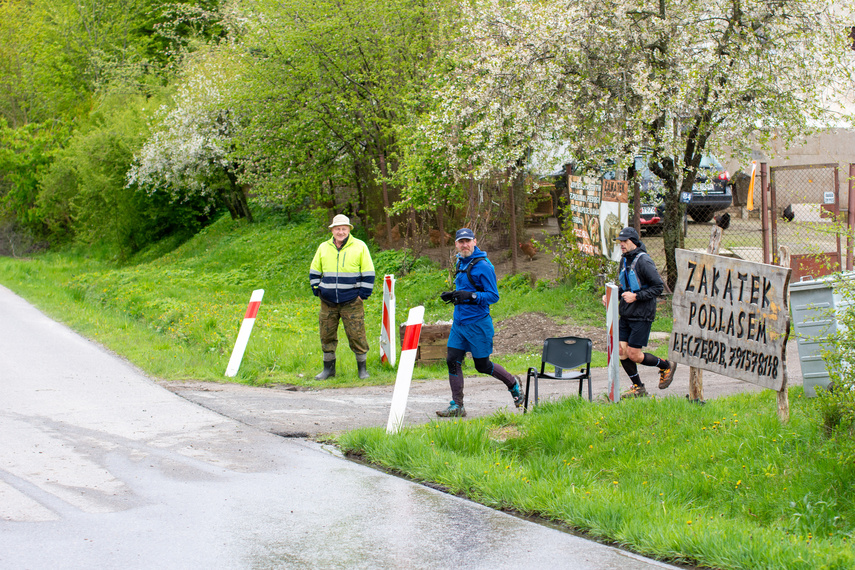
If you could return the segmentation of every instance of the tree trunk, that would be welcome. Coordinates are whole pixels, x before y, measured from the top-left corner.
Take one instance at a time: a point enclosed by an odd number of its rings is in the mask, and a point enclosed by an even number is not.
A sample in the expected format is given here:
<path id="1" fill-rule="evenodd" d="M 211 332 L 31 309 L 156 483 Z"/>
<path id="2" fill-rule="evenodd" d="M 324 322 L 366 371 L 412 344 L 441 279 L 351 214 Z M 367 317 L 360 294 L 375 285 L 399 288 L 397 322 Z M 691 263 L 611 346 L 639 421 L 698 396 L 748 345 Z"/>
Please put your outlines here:
<path id="1" fill-rule="evenodd" d="M 509 182 L 508 186 L 509 194 L 510 224 L 510 231 L 512 258 L 512 274 L 518 274 L 518 234 L 516 208 L 515 189 L 517 185 L 517 181 L 521 178 L 522 174 L 521 172 L 510 171 L 509 174 L 513 177 Z"/>
<path id="2" fill-rule="evenodd" d="M 664 199 L 664 209 L 663 238 L 666 260 L 665 264 L 666 278 L 666 284 L 671 292 L 676 285 L 677 277 L 677 270 L 675 254 L 675 249 L 681 247 L 683 235 L 682 232 L 682 220 L 681 205 L 679 202 L 679 196 L 675 188 L 674 192 L 668 191 Z"/>
<path id="3" fill-rule="evenodd" d="M 632 183 L 633 195 L 633 217 L 630 224 L 640 233 L 641 230 L 640 225 L 641 203 L 639 182 L 637 176 L 631 176 Z"/>
<path id="4" fill-rule="evenodd" d="M 445 229 L 444 210 L 444 204 L 441 204 L 437 206 L 436 212 L 438 227 L 440 238 L 440 246 L 444 256 L 448 253 L 447 249 L 448 245 L 447 241 L 445 237 L 446 233 Z"/>
<path id="5" fill-rule="evenodd" d="M 236 176 L 234 172 L 231 168 L 224 169 L 229 182 L 229 189 L 225 197 L 226 205 L 231 215 L 232 219 L 246 218 L 249 222 L 253 222 L 253 217 L 249 207 L 246 193 L 243 188 L 238 185 Z"/>
<path id="6" fill-rule="evenodd" d="M 411 236 L 411 247 L 414 251 L 419 252 L 421 251 L 421 241 L 416 239 L 419 234 L 415 208 L 411 207 L 409 209 L 408 229 L 407 233 Z"/>
<path id="7" fill-rule="evenodd" d="M 360 177 L 358 163 L 354 160 L 354 184 L 356 185 L 357 199 L 358 205 L 357 207 L 358 213 L 367 213 L 367 200 L 366 193 L 364 192 Z M 363 214 L 361 218 L 363 225 L 367 227 L 367 223 L 368 221 Z"/>
<path id="8" fill-rule="evenodd" d="M 468 210 L 466 214 L 467 226 L 468 227 L 472 228 L 474 220 L 476 219 L 477 213 L 477 195 L 476 193 L 474 177 L 470 174 L 468 191 L 469 197 Z"/>
<path id="9" fill-rule="evenodd" d="M 391 219 L 389 213 L 390 204 L 389 199 L 387 181 L 387 168 L 384 154 L 382 150 L 378 150 L 378 158 L 382 179 L 382 190 L 384 206 L 384 214 L 386 226 L 386 234 L 391 240 Z"/>

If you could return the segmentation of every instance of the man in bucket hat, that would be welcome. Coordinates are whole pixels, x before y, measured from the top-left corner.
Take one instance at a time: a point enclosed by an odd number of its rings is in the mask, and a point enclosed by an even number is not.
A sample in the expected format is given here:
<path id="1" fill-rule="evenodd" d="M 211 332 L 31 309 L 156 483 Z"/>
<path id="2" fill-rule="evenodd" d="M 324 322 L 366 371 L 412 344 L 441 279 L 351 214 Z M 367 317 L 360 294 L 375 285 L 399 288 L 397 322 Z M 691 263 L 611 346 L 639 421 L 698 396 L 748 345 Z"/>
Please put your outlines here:
<path id="1" fill-rule="evenodd" d="M 367 367 L 367 355 L 369 348 L 365 329 L 363 301 L 371 295 L 375 278 L 375 271 L 368 247 L 364 242 L 349 234 L 353 227 L 347 216 L 339 214 L 334 217 L 330 226 L 332 238 L 324 242 L 318 248 L 310 266 L 310 284 L 314 295 L 320 297 L 319 328 L 324 368 L 315 378 L 320 381 L 336 375 L 336 352 L 339 321 L 343 321 L 350 347 L 356 356 L 359 379 L 369 378 Z"/>
<path id="2" fill-rule="evenodd" d="M 631 227 L 624 227 L 617 237 L 622 253 L 619 274 L 619 353 L 622 366 L 629 376 L 632 386 L 623 396 L 628 397 L 639 397 L 647 395 L 647 391 L 638 374 L 637 364 L 659 367 L 659 389 L 666 389 L 673 380 L 676 364 L 641 351 L 648 343 L 651 327 L 656 315 L 657 298 L 664 291 L 664 284 L 653 261 L 650 257 L 636 230 Z M 602 303 L 606 305 L 606 298 L 604 294 Z"/>
<path id="3" fill-rule="evenodd" d="M 447 361 L 452 399 L 448 408 L 436 412 L 439 417 L 462 417 L 466 415 L 463 399 L 464 378 L 462 371 L 462 363 L 467 352 L 471 353 L 476 369 L 479 373 L 491 375 L 504 383 L 508 389 L 515 405 L 519 407 L 523 404 L 524 394 L 517 379 L 501 366 L 490 361 L 489 357 L 493 349 L 494 330 L 489 306 L 499 300 L 495 270 L 485 253 L 478 248 L 474 233 L 470 228 L 462 228 L 456 232 L 457 268 L 455 279 L 455 291 L 441 293 L 442 301 L 454 304 L 453 322 L 447 345 Z"/>

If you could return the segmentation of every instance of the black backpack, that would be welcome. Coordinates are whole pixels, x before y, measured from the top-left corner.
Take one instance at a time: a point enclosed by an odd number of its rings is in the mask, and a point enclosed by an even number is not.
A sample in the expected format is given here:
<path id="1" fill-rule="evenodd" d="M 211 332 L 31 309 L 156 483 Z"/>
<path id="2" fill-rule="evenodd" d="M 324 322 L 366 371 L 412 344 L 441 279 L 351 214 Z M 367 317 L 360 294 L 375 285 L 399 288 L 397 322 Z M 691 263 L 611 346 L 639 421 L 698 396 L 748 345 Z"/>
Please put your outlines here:
<path id="1" fill-rule="evenodd" d="M 471 275 L 471 271 L 474 266 L 479 262 L 486 258 L 483 257 L 479 257 L 472 260 L 467 266 L 465 272 L 470 283 L 479 293 L 484 291 L 483 287 L 477 285 Z M 464 271 L 460 269 L 461 264 L 461 260 L 458 259 L 456 269 L 455 278 L 456 280 L 457 275 Z"/>

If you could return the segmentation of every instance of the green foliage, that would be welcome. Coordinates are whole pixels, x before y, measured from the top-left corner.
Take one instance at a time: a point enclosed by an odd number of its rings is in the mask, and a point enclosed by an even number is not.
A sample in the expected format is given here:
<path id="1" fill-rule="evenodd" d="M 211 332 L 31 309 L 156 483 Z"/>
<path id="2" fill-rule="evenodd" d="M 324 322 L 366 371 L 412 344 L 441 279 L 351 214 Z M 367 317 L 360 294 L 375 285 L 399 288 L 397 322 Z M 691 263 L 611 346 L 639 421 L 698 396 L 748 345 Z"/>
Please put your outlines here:
<path id="1" fill-rule="evenodd" d="M 437 13 L 445 7 L 443 3 L 406 0 L 371 2 L 348 0 L 342 2 L 294 0 L 280 1 L 258 0 L 243 4 L 245 20 L 239 57 L 243 63 L 239 84 L 235 86 L 236 111 L 245 121 L 235 140 L 237 157 L 246 164 L 244 178 L 263 198 L 298 205 L 308 198 L 327 207 L 357 211 L 363 219 L 385 219 L 381 179 L 391 180 L 400 159 L 397 129 L 409 121 L 427 94 L 425 87 L 436 45 Z M 394 202 L 398 189 L 388 190 Z"/>
<path id="2" fill-rule="evenodd" d="M 509 274 L 498 280 L 498 285 L 501 291 L 526 291 L 531 289 L 531 278 L 528 274 L 522 273 L 515 274 Z"/>
<path id="3" fill-rule="evenodd" d="M 397 131 L 401 140 L 401 165 L 390 180 L 402 188 L 401 199 L 394 206 L 395 212 L 402 212 L 411 207 L 421 211 L 432 211 L 439 207 L 447 208 L 449 204 L 465 203 L 466 196 L 462 184 L 455 180 L 454 171 L 444 153 L 439 151 L 424 136 L 423 125 L 418 117 L 413 117 L 413 121 L 398 127 Z"/>
<path id="4" fill-rule="evenodd" d="M 13 220 L 30 231 L 41 236 L 45 234 L 45 221 L 36 206 L 39 191 L 38 180 L 39 175 L 50 163 L 54 151 L 68 135 L 68 127 L 59 123 L 50 122 L 43 124 L 31 123 L 16 129 L 11 128 L 0 118 L 0 217 Z"/>
<path id="5" fill-rule="evenodd" d="M 216 39 L 223 34 L 220 0 L 183 0 L 167 5 L 155 0 L 122 0 L 111 3 L 93 1 L 41 0 L 26 3 L 15 0 L 0 4 L 0 215 L 14 226 L 58 244 L 78 238 L 90 243 L 95 237 L 123 255 L 168 232 L 198 227 L 205 220 L 196 220 L 195 205 L 158 203 L 125 188 L 123 176 L 145 130 L 146 120 L 159 103 L 152 98 L 143 103 L 140 97 L 151 97 L 175 70 L 169 68 L 190 49 L 191 38 Z"/>
<path id="6" fill-rule="evenodd" d="M 578 241 L 573 232 L 572 227 L 568 227 L 555 238 L 547 237 L 546 244 L 555 252 L 554 262 L 558 264 L 559 270 L 559 279 L 571 285 L 577 285 L 582 283 L 591 282 L 600 274 L 616 274 L 617 264 L 599 256 L 595 256 L 585 253 L 579 248 Z"/>
<path id="7" fill-rule="evenodd" d="M 39 178 L 40 191 L 36 203 L 36 210 L 56 241 L 62 239 L 84 244 L 101 244 L 120 259 L 171 233 L 184 237 L 198 230 L 210 217 L 205 203 L 191 199 L 176 203 L 163 195 L 148 195 L 139 189 L 126 187 L 125 177 L 134 155 L 142 144 L 146 133 L 146 109 L 156 104 L 151 98 L 106 96 L 63 148 L 55 153 L 53 162 L 44 169 Z"/>
<path id="8" fill-rule="evenodd" d="M 504 412 L 473 420 L 437 421 L 390 436 L 380 429 L 363 429 L 338 437 L 340 447 L 417 479 L 432 482 L 491 507 L 507 509 L 561 523 L 609 542 L 619 543 L 636 552 L 687 564 L 723 568 L 845 568 L 855 561 L 851 540 L 855 529 L 855 505 L 839 500 L 855 482 L 855 470 L 834 458 L 838 443 L 825 440 L 816 422 L 815 400 L 801 398 L 801 389 L 791 389 L 791 422 L 783 425 L 776 417 L 775 394 L 769 391 L 714 400 L 701 407 L 676 397 L 627 400 L 615 405 L 592 403 L 576 397 L 541 404 L 526 416 Z"/>
<path id="9" fill-rule="evenodd" d="M 855 371 L 851 362 L 855 349 L 855 308 L 850 301 L 855 298 L 855 286 L 850 275 L 838 273 L 829 283 L 846 303 L 842 303 L 836 314 L 818 315 L 818 318 L 838 321 L 837 332 L 827 337 L 828 343 L 823 347 L 822 356 L 832 383 L 829 390 L 817 389 L 823 428 L 826 434 L 840 445 L 840 460 L 848 464 L 855 462 Z"/>
<path id="10" fill-rule="evenodd" d="M 417 257 L 412 250 L 405 248 L 403 249 L 393 249 L 383 250 L 376 253 L 373 258 L 377 275 L 395 274 L 398 277 L 402 277 L 412 272 L 433 272 L 440 268 L 427 257 Z"/>

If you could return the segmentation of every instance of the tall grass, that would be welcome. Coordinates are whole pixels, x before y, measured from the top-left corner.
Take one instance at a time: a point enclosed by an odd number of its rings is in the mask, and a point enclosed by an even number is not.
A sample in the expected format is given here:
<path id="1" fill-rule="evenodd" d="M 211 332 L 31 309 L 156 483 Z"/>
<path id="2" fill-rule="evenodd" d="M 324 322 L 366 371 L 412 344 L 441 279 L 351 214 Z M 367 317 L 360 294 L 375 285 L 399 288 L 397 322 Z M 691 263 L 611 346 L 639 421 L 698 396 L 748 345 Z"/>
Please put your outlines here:
<path id="1" fill-rule="evenodd" d="M 322 366 L 317 319 L 318 302 L 308 286 L 308 267 L 319 243 L 330 236 L 323 224 L 285 222 L 269 214 L 253 224 L 222 218 L 183 244 L 167 239 L 120 266 L 95 259 L 84 252 L 50 253 L 27 260 L 0 258 L 0 282 L 40 307 L 43 311 L 119 353 L 151 375 L 166 379 L 224 380 L 223 375 L 252 290 L 265 289 L 264 299 L 236 381 L 255 384 L 278 383 L 336 386 L 360 384 L 345 335 L 341 330 L 336 377 L 318 385 L 312 379 Z M 601 325 L 605 311 L 589 288 L 573 288 L 542 282 L 532 288 L 524 276 L 510 276 L 500 282 L 501 301 L 492 308 L 496 321 L 526 311 L 542 311 L 561 320 Z M 409 307 L 424 305 L 426 323 L 451 320 L 452 307 L 441 302 L 438 295 L 449 288 L 449 272 L 405 250 L 381 250 L 371 246 L 378 277 L 390 272 L 399 275 L 396 288 L 398 323 L 405 322 Z M 372 350 L 369 356 L 370 383 L 393 383 L 395 372 L 380 365 L 378 344 L 383 290 L 379 281 L 365 306 L 367 334 Z M 539 348 L 527 353 L 495 357 L 510 369 L 521 372 L 540 363 Z M 444 364 L 416 367 L 415 378 L 441 378 L 447 375 Z M 605 357 L 601 354 L 594 363 L 605 364 Z"/>
<path id="2" fill-rule="evenodd" d="M 710 401 L 703 407 L 678 398 L 625 400 L 618 406 L 591 403 L 577 397 L 541 405 L 525 416 L 504 412 L 474 420 L 438 421 L 388 437 L 382 429 L 364 429 L 338 436 L 338 444 L 345 450 L 419 480 L 434 482 L 489 506 L 544 518 L 647 555 L 672 561 L 722 568 L 855 568 L 855 552 L 851 544 L 855 527 L 855 507 L 849 497 L 855 483 L 855 470 L 851 464 L 839 464 L 835 442 L 821 437 L 815 400 L 802 399 L 802 388 L 793 388 L 792 421 L 783 425 L 777 418 L 774 392 L 741 395 Z"/>

